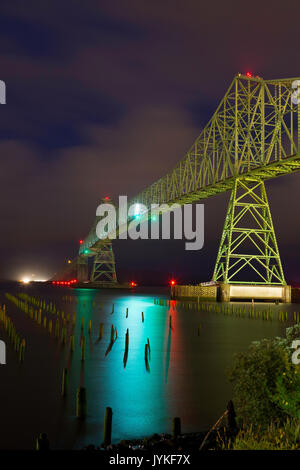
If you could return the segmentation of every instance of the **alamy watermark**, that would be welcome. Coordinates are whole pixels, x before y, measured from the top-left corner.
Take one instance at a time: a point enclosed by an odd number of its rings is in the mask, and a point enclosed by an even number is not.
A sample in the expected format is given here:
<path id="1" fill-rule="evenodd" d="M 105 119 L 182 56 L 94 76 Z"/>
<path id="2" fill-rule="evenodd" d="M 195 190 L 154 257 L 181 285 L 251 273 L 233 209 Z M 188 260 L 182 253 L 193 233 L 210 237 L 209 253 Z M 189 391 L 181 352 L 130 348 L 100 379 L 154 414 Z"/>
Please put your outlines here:
<path id="1" fill-rule="evenodd" d="M 119 206 L 117 210 L 113 203 L 103 203 L 99 205 L 96 212 L 96 216 L 100 218 L 96 227 L 96 233 L 99 240 L 110 239 L 129 239 L 135 240 L 140 239 L 145 240 L 149 239 L 156 240 L 160 239 L 160 231 L 162 239 L 186 239 L 185 250 L 200 250 L 204 244 L 204 204 L 196 204 L 193 211 L 192 204 L 185 204 L 181 206 L 178 204 L 151 204 L 150 208 L 140 203 L 133 203 L 128 207 L 127 200 L 127 196 L 119 196 Z M 173 214 L 173 224 L 171 221 L 171 214 Z"/>
<path id="2" fill-rule="evenodd" d="M 4 342 L 5 341 L 0 340 L 0 365 L 5 365 L 6 363 L 6 346 Z"/>
<path id="3" fill-rule="evenodd" d="M 6 85 L 4 81 L 0 80 L 0 104 L 6 104 Z"/>
<path id="4" fill-rule="evenodd" d="M 294 340 L 292 343 L 292 349 L 296 349 L 295 350 L 292 355 L 292 363 L 295 365 L 299 365 L 300 363 L 300 339 L 298 340 Z"/>
<path id="5" fill-rule="evenodd" d="M 292 93 L 292 103 L 296 105 L 298 105 L 300 102 L 300 80 L 296 80 L 292 82 L 292 89 L 296 90 Z"/>

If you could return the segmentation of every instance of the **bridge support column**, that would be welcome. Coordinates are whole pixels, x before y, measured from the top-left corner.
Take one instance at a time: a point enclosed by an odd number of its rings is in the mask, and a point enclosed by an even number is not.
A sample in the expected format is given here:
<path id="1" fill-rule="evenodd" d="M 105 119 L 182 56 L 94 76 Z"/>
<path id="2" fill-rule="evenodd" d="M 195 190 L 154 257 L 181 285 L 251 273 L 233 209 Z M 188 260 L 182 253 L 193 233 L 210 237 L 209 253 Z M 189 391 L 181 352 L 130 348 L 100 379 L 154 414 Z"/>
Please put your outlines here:
<path id="1" fill-rule="evenodd" d="M 284 289 L 283 302 L 286 303 L 291 303 L 292 299 L 291 287 L 290 285 L 286 285 L 285 287 L 284 285 Z"/>
<path id="2" fill-rule="evenodd" d="M 230 284 L 221 283 L 218 287 L 218 293 L 217 297 L 219 301 L 224 302 L 230 302 Z"/>
<path id="3" fill-rule="evenodd" d="M 106 239 L 98 242 L 96 248 L 93 248 L 93 251 L 97 251 L 94 260 L 91 277 L 91 282 L 106 285 L 113 285 L 117 284 L 117 279 L 115 265 L 115 260 L 111 241 Z"/>
<path id="4" fill-rule="evenodd" d="M 89 280 L 88 269 L 88 258 L 84 256 L 79 256 L 77 260 L 77 278 L 78 282 L 85 282 Z"/>
<path id="5" fill-rule="evenodd" d="M 236 178 L 232 192 L 226 217 L 216 263 L 213 278 L 215 282 L 226 284 L 265 285 L 286 285 L 267 197 L 265 188 L 264 181 L 256 177 Z M 227 298 L 227 289 L 223 287 L 221 297 Z"/>

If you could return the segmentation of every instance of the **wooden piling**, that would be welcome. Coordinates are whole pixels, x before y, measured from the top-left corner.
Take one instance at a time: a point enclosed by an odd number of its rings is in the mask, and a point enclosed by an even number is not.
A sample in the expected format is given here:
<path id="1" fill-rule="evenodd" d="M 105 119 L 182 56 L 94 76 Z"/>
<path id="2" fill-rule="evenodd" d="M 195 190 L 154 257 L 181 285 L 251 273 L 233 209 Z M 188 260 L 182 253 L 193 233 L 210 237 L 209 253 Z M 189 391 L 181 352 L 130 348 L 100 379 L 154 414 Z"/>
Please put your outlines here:
<path id="1" fill-rule="evenodd" d="M 87 404 L 86 393 L 86 389 L 83 387 L 81 387 L 77 389 L 76 404 L 76 414 L 77 418 L 82 419 L 84 419 L 86 416 L 86 408 Z"/>
<path id="2" fill-rule="evenodd" d="M 172 423 L 172 432 L 173 438 L 176 438 L 181 435 L 181 421 L 180 417 L 174 417 Z"/>
<path id="3" fill-rule="evenodd" d="M 85 338 L 86 337 L 82 336 L 81 341 L 81 361 L 84 361 L 85 359 Z"/>
<path id="4" fill-rule="evenodd" d="M 25 339 L 24 338 L 21 342 L 19 352 L 19 360 L 20 362 L 24 362 L 25 349 L 25 345 L 26 345 Z"/>
<path id="5" fill-rule="evenodd" d="M 145 345 L 145 360 L 146 366 L 148 365 L 149 361 L 149 347 L 147 342 Z"/>
<path id="6" fill-rule="evenodd" d="M 111 336 L 110 341 L 113 342 L 114 342 L 115 336 L 114 327 L 112 324 L 111 331 Z"/>
<path id="7" fill-rule="evenodd" d="M 67 326 L 63 325 L 61 335 L 61 343 L 64 345 L 66 342 L 66 327 Z"/>
<path id="8" fill-rule="evenodd" d="M 59 334 L 59 320 L 56 320 L 55 331 L 55 337 L 58 338 Z"/>
<path id="9" fill-rule="evenodd" d="M 149 338 L 147 338 L 148 350 L 149 360 L 151 360 L 151 354 L 150 343 Z"/>
<path id="10" fill-rule="evenodd" d="M 68 372 L 67 368 L 65 368 L 63 369 L 62 378 L 62 385 L 61 394 L 62 396 L 66 396 L 68 387 Z"/>
<path id="11" fill-rule="evenodd" d="M 70 346 L 71 352 L 74 352 L 75 348 L 75 339 L 74 335 L 71 335 L 70 340 Z"/>
<path id="12" fill-rule="evenodd" d="M 105 410 L 104 423 L 104 437 L 103 442 L 104 446 L 108 446 L 111 444 L 112 424 L 112 408 L 108 407 L 107 406 Z"/>

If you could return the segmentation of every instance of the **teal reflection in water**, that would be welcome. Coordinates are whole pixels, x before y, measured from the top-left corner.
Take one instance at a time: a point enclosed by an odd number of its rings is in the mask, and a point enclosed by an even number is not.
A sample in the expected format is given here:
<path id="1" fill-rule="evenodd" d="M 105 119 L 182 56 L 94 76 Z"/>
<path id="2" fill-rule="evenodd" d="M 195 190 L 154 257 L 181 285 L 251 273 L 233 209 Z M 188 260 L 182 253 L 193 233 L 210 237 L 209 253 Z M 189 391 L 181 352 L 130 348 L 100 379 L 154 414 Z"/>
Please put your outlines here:
<path id="1" fill-rule="evenodd" d="M 99 293 L 95 299 L 94 291 L 85 291 L 83 296 L 79 290 L 76 294 L 78 300 L 76 312 L 77 316 L 76 327 L 74 331 L 76 345 L 80 343 L 81 329 L 81 318 L 85 318 L 84 327 L 84 335 L 88 338 L 86 356 L 84 367 L 80 363 L 80 352 L 75 350 L 70 378 L 72 382 L 76 381 L 86 387 L 88 399 L 88 420 L 79 431 L 76 441 L 76 448 L 95 441 L 95 425 L 98 429 L 99 444 L 101 442 L 105 407 L 110 406 L 113 410 L 113 440 L 130 438 L 136 435 L 143 436 L 165 431 L 165 426 L 167 406 L 165 402 L 166 392 L 164 377 L 165 371 L 163 365 L 165 351 L 167 318 L 165 308 L 154 305 L 152 296 L 137 295 L 133 296 L 126 295 L 113 298 L 114 306 L 114 312 L 112 313 L 112 296 Z M 125 336 L 128 328 L 129 334 L 129 350 L 125 369 L 123 361 L 125 346 Z M 151 353 L 148 373 L 145 363 L 145 345 L 149 339 Z M 110 344 L 111 325 L 117 330 L 117 337 L 108 353 L 107 349 Z M 100 323 L 104 323 L 102 341 L 98 338 Z M 92 334 L 88 335 L 88 320 L 92 320 Z M 142 323 L 142 311 L 145 315 Z M 126 319 L 126 311 L 128 307 L 128 316 Z"/>
<path id="2" fill-rule="evenodd" d="M 1 448 L 32 448 L 35 435 L 43 430 L 49 434 L 52 448 L 80 448 L 88 444 L 100 445 L 103 438 L 103 423 L 105 407 L 110 406 L 113 410 L 113 441 L 135 437 L 144 437 L 157 432 L 170 432 L 172 417 L 181 416 L 183 432 L 204 430 L 213 424 L 223 412 L 227 402 L 232 396 L 231 384 L 227 380 L 227 370 L 233 363 L 235 353 L 246 350 L 251 341 L 267 337 L 282 336 L 290 322 L 282 323 L 277 320 L 278 311 L 299 310 L 295 305 L 271 306 L 274 316 L 274 321 L 256 320 L 200 311 L 192 311 L 177 304 L 167 307 L 154 304 L 154 297 L 167 297 L 167 292 L 156 289 L 133 292 L 117 290 L 69 290 L 52 289 L 28 288 L 32 295 L 55 303 L 59 311 L 70 317 L 67 328 L 68 342 L 64 345 L 12 305 L 6 306 L 18 329 L 23 332 L 28 346 L 24 363 L 20 368 L 13 349 L 8 348 L 9 367 L 1 369 L 3 379 L 0 391 L 0 409 L 5 435 L 1 436 Z M 87 391 L 87 417 L 83 423 L 76 418 L 76 391 L 79 386 L 85 386 Z M 64 399 L 60 396 L 62 371 L 66 366 L 69 372 L 69 386 L 67 395 Z M 145 369 L 145 347 L 148 337 L 151 349 L 150 372 Z M 126 330 L 129 329 L 129 350 L 126 368 L 123 363 Z M 117 337 L 107 355 L 112 325 L 117 329 Z M 86 342 L 85 361 L 81 362 L 80 339 L 83 334 Z M 71 354 L 69 340 L 74 333 L 75 351 Z M 103 338 L 99 340 L 100 323 L 103 323 Z M 81 332 L 81 318 L 84 318 L 84 328 Z M 76 315 L 76 324 L 72 324 L 74 311 Z M 90 319 L 92 323 L 91 334 L 88 329 Z M 172 318 L 172 329 L 169 322 L 170 314 Z M 65 295 L 72 296 L 67 301 Z M 201 332 L 198 337 L 198 324 Z"/>

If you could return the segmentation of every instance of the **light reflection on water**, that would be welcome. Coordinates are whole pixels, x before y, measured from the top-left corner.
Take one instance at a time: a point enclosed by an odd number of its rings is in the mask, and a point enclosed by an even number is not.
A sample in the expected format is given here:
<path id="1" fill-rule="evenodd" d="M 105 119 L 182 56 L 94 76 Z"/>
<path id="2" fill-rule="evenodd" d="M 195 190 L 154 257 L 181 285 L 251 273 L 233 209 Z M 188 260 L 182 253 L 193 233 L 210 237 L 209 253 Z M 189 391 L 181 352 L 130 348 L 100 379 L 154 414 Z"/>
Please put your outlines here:
<path id="1" fill-rule="evenodd" d="M 87 289 L 76 290 L 46 289 L 34 290 L 31 286 L 25 290 L 40 299 L 55 300 L 58 308 L 71 316 L 76 310 L 75 351 L 71 356 L 68 346 L 63 346 L 7 301 L 7 311 L 26 335 L 28 347 L 24 364 L 18 366 L 13 351 L 9 352 L 8 365 L 0 370 L 4 385 L 0 390 L 0 406 L 6 431 L 4 436 L 1 430 L 0 448 L 32 448 L 33 438 L 43 430 L 48 433 L 53 448 L 80 448 L 90 443 L 100 445 L 103 435 L 103 418 L 106 405 L 113 409 L 113 441 L 151 435 L 155 432 L 170 432 L 172 417 L 181 416 L 183 432 L 204 430 L 214 423 L 224 410 L 227 402 L 232 396 L 231 384 L 227 380 L 227 368 L 232 365 L 234 353 L 247 349 L 251 341 L 265 337 L 281 335 L 289 324 L 283 324 L 274 319 L 273 322 L 225 316 L 221 314 L 191 311 L 187 309 L 154 305 L 154 297 L 168 298 L 168 291 L 159 289 L 139 289 L 135 292 L 104 290 L 98 291 Z M 77 421 L 75 401 L 76 389 L 81 385 L 87 388 L 87 418 L 84 423 Z M 60 397 L 61 374 L 64 366 L 69 368 L 69 390 L 65 400 Z M 81 361 L 80 350 L 81 320 L 84 316 L 84 334 L 86 338 L 86 361 Z M 144 350 L 148 337 L 151 348 L 150 372 L 145 369 Z M 116 328 L 118 336 L 109 353 L 105 355 L 110 342 L 110 332 L 112 323 Z M 123 363 L 127 327 L 129 331 L 129 353 L 125 369 Z M 78 303 L 62 301 L 64 294 L 76 297 Z M 104 325 L 104 337 L 99 341 L 99 327 L 101 321 Z M 295 310 L 295 306 L 271 306 L 274 311 L 281 308 Z M 88 333 L 88 321 L 92 319 L 92 334 Z M 21 405 L 15 408 L 15 401 L 21 401 Z M 168 325 L 172 315 L 172 330 Z M 199 337 L 196 329 L 201 325 Z M 125 313 L 128 306 L 128 319 Z M 111 314 L 113 302 L 115 307 Z"/>

